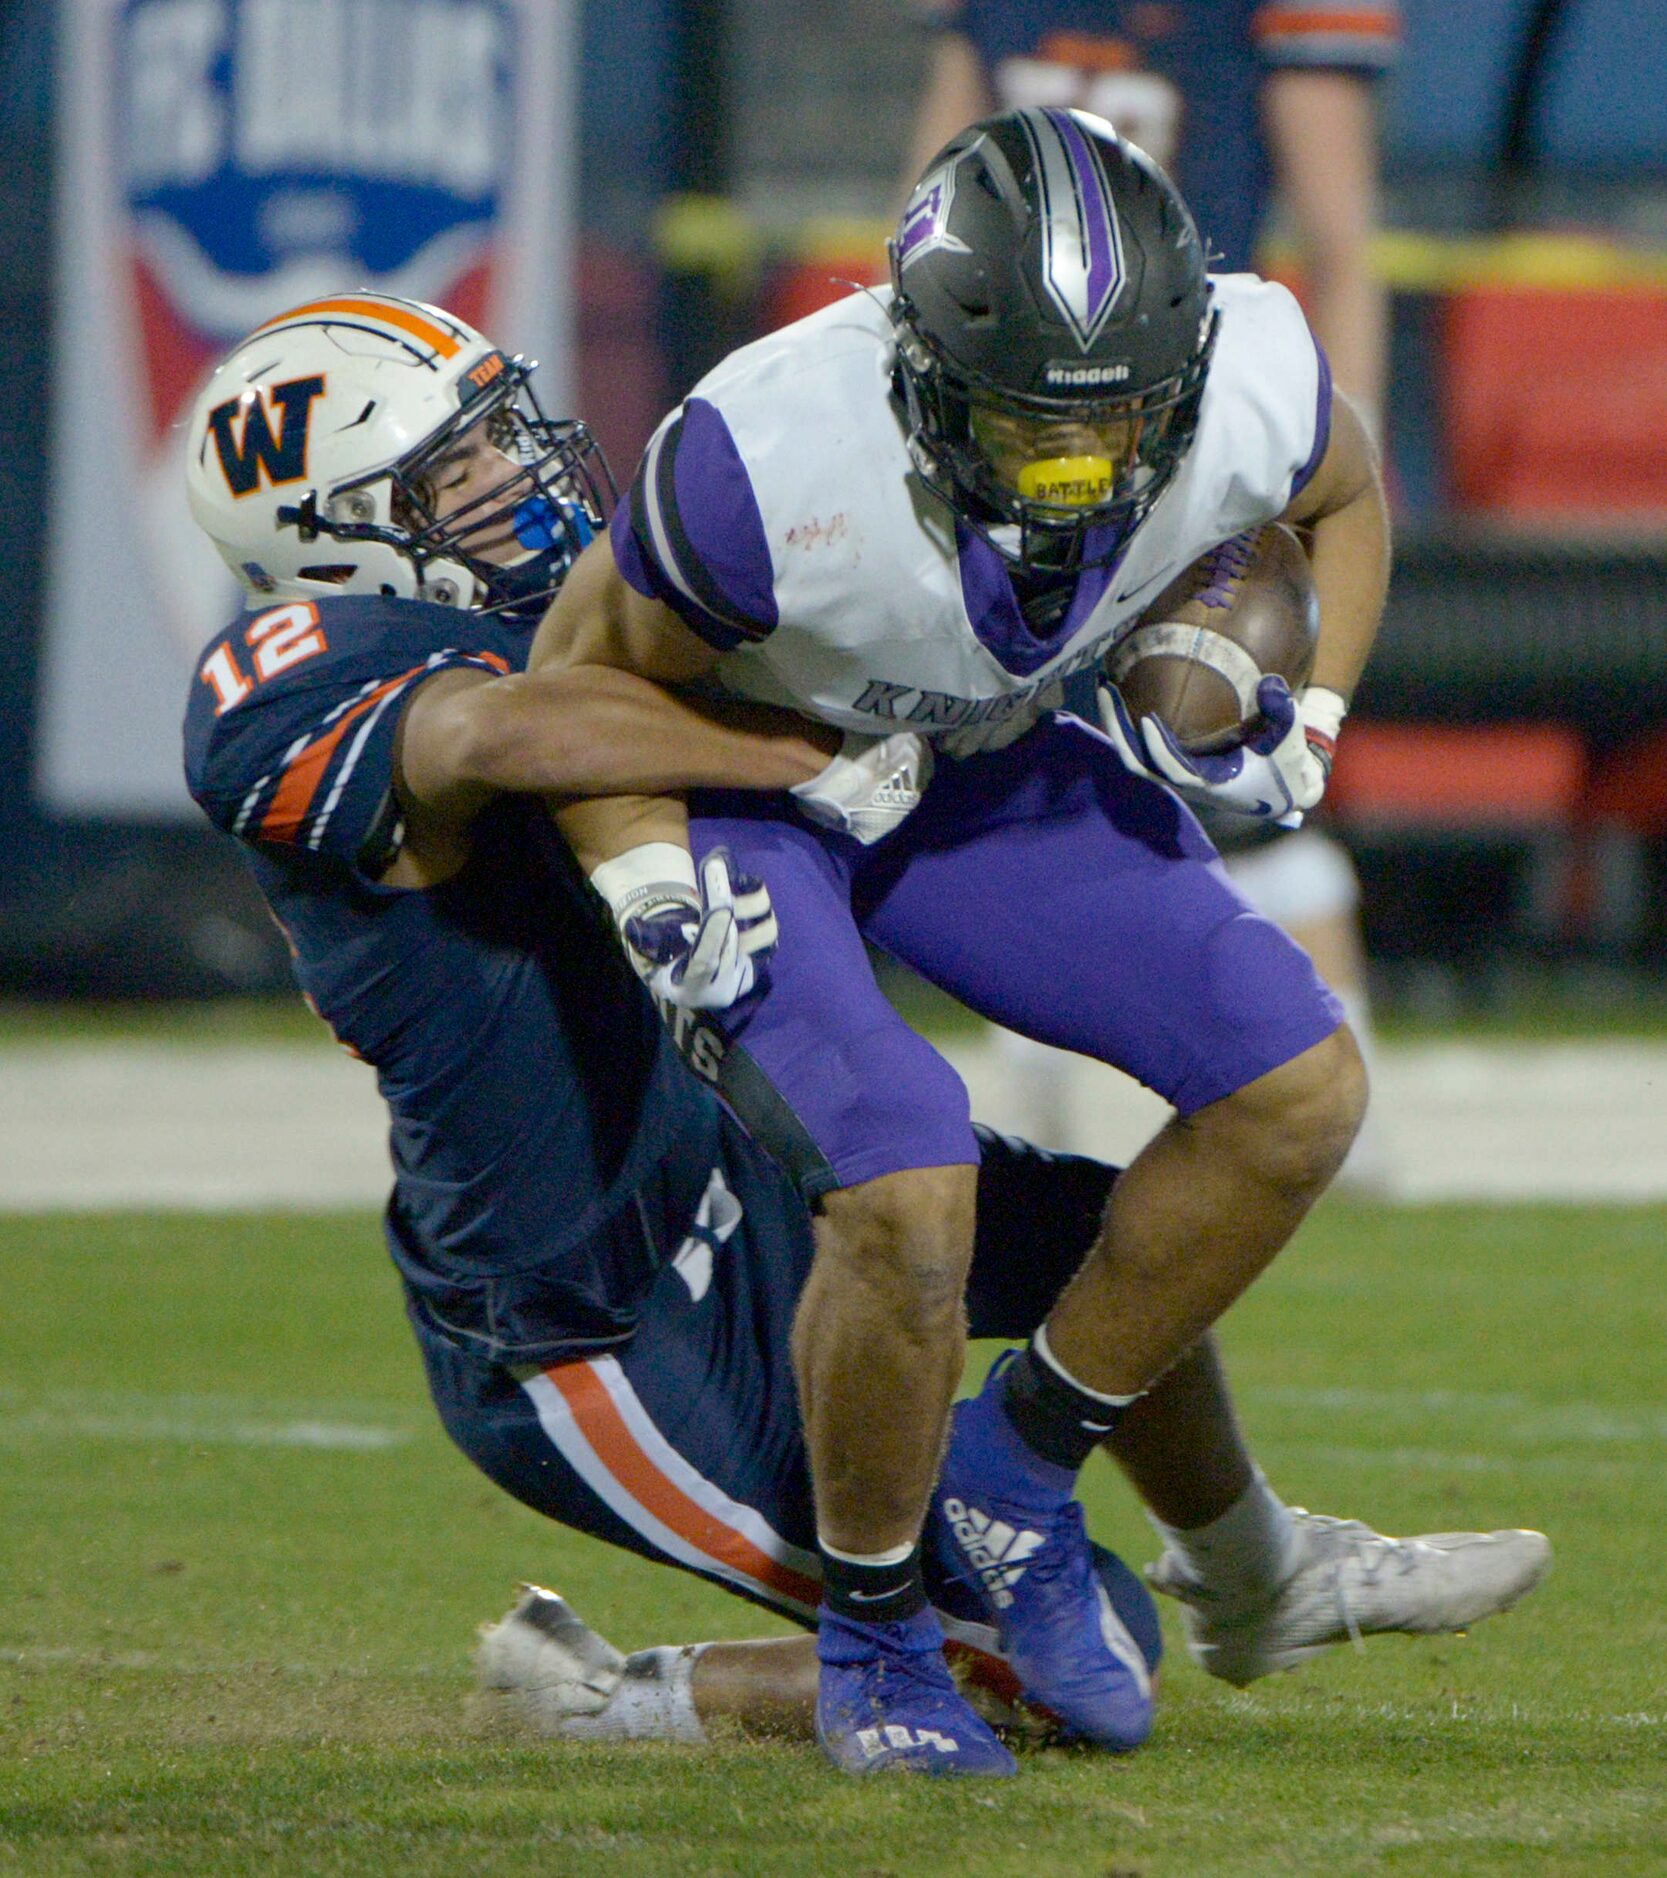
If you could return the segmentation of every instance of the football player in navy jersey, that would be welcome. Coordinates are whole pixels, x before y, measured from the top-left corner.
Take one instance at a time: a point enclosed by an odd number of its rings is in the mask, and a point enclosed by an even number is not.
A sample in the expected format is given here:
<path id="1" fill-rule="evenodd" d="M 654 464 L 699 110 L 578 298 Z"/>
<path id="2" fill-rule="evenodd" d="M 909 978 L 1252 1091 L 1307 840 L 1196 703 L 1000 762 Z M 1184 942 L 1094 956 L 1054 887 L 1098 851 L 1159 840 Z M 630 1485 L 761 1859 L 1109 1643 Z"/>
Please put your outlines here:
<path id="1" fill-rule="evenodd" d="M 714 1016 L 720 1086 L 817 1209 L 818 1250 L 793 1334 L 823 1568 L 819 1713 L 823 1740 L 838 1760 L 876 1708 L 908 1728 L 910 1695 L 893 1671 L 936 1631 L 922 1583 L 923 1551 L 971 1578 L 1024 1688 L 1083 1737 L 1118 1749 L 1145 1730 L 1145 1694 L 1108 1637 L 1073 1482 L 1086 1457 L 1190 1360 L 1210 1324 L 1278 1252 L 1344 1157 L 1364 1105 L 1364 1074 L 1337 1004 L 1298 949 L 1232 890 L 1187 803 L 1295 822 L 1321 799 L 1333 745 L 1382 611 L 1389 554 L 1380 478 L 1363 430 L 1289 293 L 1247 275 L 1209 276 L 1192 218 L 1163 172 L 1098 118 L 1038 107 L 973 124 L 927 165 L 894 237 L 890 294 L 857 294 L 731 355 L 659 427 L 609 533 L 582 557 L 542 627 L 532 669 L 626 669 L 674 687 L 792 706 L 851 732 L 916 729 L 937 753 L 918 808 L 875 847 L 810 824 L 779 797 L 707 794 L 693 802 L 696 854 L 724 848 L 767 883 L 782 939 L 762 995 Z M 1167 1097 L 1178 1114 L 1118 1180 L 1095 1248 L 1026 1348 L 953 1414 L 981 1154 L 960 1080 L 879 994 L 865 940 L 1011 1030 L 1115 1064 Z M 1279 517 L 1308 532 L 1322 621 L 1313 682 L 1298 699 L 1268 678 L 1251 701 L 1260 727 L 1232 752 L 1195 757 L 1104 688 L 1101 732 L 1053 710 L 1063 680 L 1097 665 L 1169 580 L 1246 529 Z M 1186 1600 L 1193 1653 L 1235 1681 L 1297 1658 L 1317 1610 L 1383 1588 L 1375 1534 L 1287 1509 L 1250 1471 L 1229 1470 L 1179 1517 L 1156 1578 Z M 1540 1535 L 1476 1535 L 1401 1555 L 1392 1628 L 1442 1628 L 1457 1602 L 1488 1610 L 1521 1593 L 1546 1558 Z M 636 801 L 610 836 L 605 804 L 587 803 L 586 856 L 649 888 L 667 872 L 652 819 Z M 1025 1550 L 998 1557 L 987 1536 L 999 1529 Z"/>
<path id="2" fill-rule="evenodd" d="M 1324 9 L 1264 0 L 915 0 L 916 10 L 933 31 L 927 78 L 911 140 L 910 179 L 959 129 L 1001 107 L 1078 107 L 1108 121 L 1171 174 L 1190 207 L 1214 269 L 1235 274 L 1253 266 L 1271 194 L 1278 190 L 1305 273 L 1312 318 L 1340 385 L 1371 415 L 1382 398 L 1384 296 L 1369 257 L 1377 174 L 1374 82 L 1392 65 L 1398 48 L 1400 8 L 1390 0 L 1340 0 Z"/>
<path id="3" fill-rule="evenodd" d="M 718 862 L 638 913 L 638 974 L 621 957 L 611 923 L 538 799 L 717 782 L 790 790 L 814 816 L 869 832 L 907 811 L 910 736 L 853 740 L 775 711 L 697 709 L 623 673 L 524 676 L 532 629 L 575 554 L 603 522 L 605 476 L 582 426 L 545 419 L 526 384 L 528 368 L 440 309 L 364 292 L 310 304 L 272 321 L 227 357 L 196 402 L 187 438 L 192 509 L 246 589 L 249 606 L 200 656 L 186 716 L 186 770 L 191 792 L 216 824 L 239 839 L 293 950 L 302 991 L 346 1047 L 375 1066 L 390 1113 L 394 1184 L 385 1224 L 436 1403 L 453 1438 L 494 1479 L 541 1512 L 657 1560 L 674 1563 L 809 1624 L 821 1579 L 787 1334 L 813 1256 L 809 1219 L 790 1185 L 681 1063 L 642 983 L 684 1010 L 742 995 L 770 943 L 767 901 Z M 529 1695 L 539 1724 L 569 1733 L 695 1736 L 715 1715 L 809 1729 L 815 1680 L 811 1645 L 777 1641 L 617 1658 L 547 1594 L 533 1594 L 492 1634 L 482 1667 L 490 1683 Z M 967 1294 L 982 1334 L 1027 1335 L 1091 1238 L 1112 1174 L 990 1139 L 983 1188 L 986 1242 Z M 959 1702 L 938 1643 L 905 1666 L 916 1697 L 908 1736 L 872 1734 L 861 1765 L 1005 1773 L 1012 1756 Z M 1107 1624 L 1146 1688 L 1159 1646 L 1150 1596 L 1110 1554 L 1099 1555 Z M 1002 1678 L 978 1601 L 939 1573 L 933 1592 L 980 1674 Z"/>

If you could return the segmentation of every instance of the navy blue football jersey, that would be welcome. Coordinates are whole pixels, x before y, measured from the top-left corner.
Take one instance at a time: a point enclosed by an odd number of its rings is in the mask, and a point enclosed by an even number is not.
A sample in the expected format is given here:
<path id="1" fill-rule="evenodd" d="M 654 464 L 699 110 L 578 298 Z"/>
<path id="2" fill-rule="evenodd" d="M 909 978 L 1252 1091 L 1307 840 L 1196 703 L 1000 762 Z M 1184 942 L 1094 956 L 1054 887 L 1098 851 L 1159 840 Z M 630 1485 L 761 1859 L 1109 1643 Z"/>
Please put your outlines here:
<path id="1" fill-rule="evenodd" d="M 646 993 L 624 961 L 607 916 L 538 802 L 502 797 L 476 821 L 469 864 L 443 886 L 417 892 L 378 885 L 403 836 L 391 779 L 400 712 L 424 678 L 459 664 L 502 674 L 523 666 L 531 632 L 503 620 L 407 600 L 345 597 L 243 615 L 199 659 L 185 725 L 187 786 L 213 822 L 240 840 L 292 951 L 301 990 L 347 1048 L 373 1065 L 390 1111 L 395 1184 L 387 1224 L 396 1261 L 440 1321 L 506 1359 L 540 1360 L 628 1337 L 637 1300 L 670 1252 L 658 1222 L 692 1218 L 716 1157 L 717 1102 L 683 1066 Z"/>
<path id="2" fill-rule="evenodd" d="M 1107 119 L 1171 172 L 1191 208 L 1215 269 L 1234 273 L 1249 269 L 1270 181 L 1259 116 L 1260 83 L 1270 69 L 1316 67 L 1377 75 L 1393 60 L 1400 26 L 1396 0 L 1336 0 L 1320 9 L 1286 0 L 916 0 L 928 19 L 964 34 L 977 50 L 1000 107 L 1062 106 L 1083 108 Z"/>

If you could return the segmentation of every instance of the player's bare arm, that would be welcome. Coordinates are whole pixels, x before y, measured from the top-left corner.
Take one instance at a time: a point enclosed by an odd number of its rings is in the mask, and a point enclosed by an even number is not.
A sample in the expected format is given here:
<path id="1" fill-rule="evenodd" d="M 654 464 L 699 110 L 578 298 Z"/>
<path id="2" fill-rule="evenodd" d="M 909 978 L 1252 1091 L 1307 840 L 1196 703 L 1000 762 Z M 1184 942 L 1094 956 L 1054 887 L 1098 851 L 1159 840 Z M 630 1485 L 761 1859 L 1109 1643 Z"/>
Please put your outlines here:
<path id="1" fill-rule="evenodd" d="M 696 874 L 683 798 L 663 788 L 659 793 L 637 792 L 549 802 L 553 817 L 593 884 L 610 906 L 632 967 L 670 1003 L 720 1007 L 747 993 L 755 981 L 730 904 L 735 885 L 758 914 L 759 952 L 765 955 L 773 944 L 775 928 L 766 890 L 753 881 L 730 883 L 722 856 L 712 882 Z M 633 674 L 640 680 L 668 686 L 693 681 L 712 661 L 713 654 L 663 606 L 635 594 L 619 575 L 608 536 L 600 536 L 581 556 L 536 633 L 528 668 L 535 677 Z"/>
<path id="2" fill-rule="evenodd" d="M 1350 398 L 1338 392 L 1333 399 L 1330 439 L 1319 469 L 1281 519 L 1308 531 L 1321 621 L 1311 685 L 1334 691 L 1347 704 L 1365 665 L 1382 616 L 1389 575 L 1390 541 L 1387 507 L 1376 451 Z"/>
<path id="3" fill-rule="evenodd" d="M 476 669 L 441 671 L 416 693 L 401 725 L 395 781 L 407 822 L 406 858 L 414 868 L 423 854 L 461 864 L 461 838 L 469 822 L 498 793 L 537 793 L 558 801 L 715 785 L 784 790 L 824 769 L 839 737 L 790 713 L 760 707 L 703 703 L 679 697 L 625 671 L 595 666 L 495 677 Z"/>
<path id="4" fill-rule="evenodd" d="M 697 716 L 718 712 L 738 734 L 759 723 L 778 726 L 779 713 L 679 696 L 678 689 L 704 678 L 719 655 L 666 605 L 631 588 L 617 567 L 610 538 L 603 536 L 586 549 L 539 627 L 528 663 L 531 676 L 618 684 L 627 674 L 667 689 L 667 703 Z M 697 899 L 684 804 L 669 792 L 675 778 L 650 795 L 651 782 L 639 782 L 634 793 L 551 802 L 557 824 L 621 923 L 629 951 L 636 947 L 626 927 L 645 893 L 652 901 L 677 884 L 692 904 Z M 750 761 L 744 774 L 729 772 L 683 779 L 682 785 L 781 787 L 794 793 L 807 817 L 870 842 L 890 831 L 919 798 L 931 773 L 930 754 L 920 739 L 908 731 L 882 738 L 853 738 L 805 724 L 800 730 L 820 760 L 791 780 L 762 780 Z M 754 904 L 768 913 L 767 893 L 737 881 L 738 905 Z M 761 913 L 756 931 L 774 933 L 774 924 Z"/>
<path id="5" fill-rule="evenodd" d="M 538 628 L 528 660 L 528 672 L 598 666 L 629 671 L 669 687 L 685 687 L 705 675 L 717 662 L 717 651 L 682 623 L 670 607 L 633 589 L 619 571 L 610 538 L 603 534 L 583 552 Z"/>
<path id="6" fill-rule="evenodd" d="M 899 210 L 933 155 L 965 126 L 987 115 L 996 106 L 978 49 L 964 34 L 948 30 L 939 32 L 933 40 L 924 87 L 912 131 L 897 206 Z"/>
<path id="7" fill-rule="evenodd" d="M 529 658 L 528 676 L 562 673 L 628 673 L 668 688 L 693 682 L 710 667 L 716 655 L 662 603 L 635 593 L 620 575 L 609 538 L 601 536 L 581 555 L 538 629 Z M 557 823 L 587 871 L 648 844 L 688 845 L 686 810 L 668 786 L 637 785 L 634 793 L 624 790 L 551 805 Z"/>

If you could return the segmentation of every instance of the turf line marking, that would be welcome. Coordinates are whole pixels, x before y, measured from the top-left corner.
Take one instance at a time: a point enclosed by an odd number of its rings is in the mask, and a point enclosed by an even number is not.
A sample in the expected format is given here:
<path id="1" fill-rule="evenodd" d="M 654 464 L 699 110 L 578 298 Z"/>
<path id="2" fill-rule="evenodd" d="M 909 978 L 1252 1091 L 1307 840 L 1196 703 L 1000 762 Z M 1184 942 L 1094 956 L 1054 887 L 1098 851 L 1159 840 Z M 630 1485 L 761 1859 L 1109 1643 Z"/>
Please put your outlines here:
<path id="1" fill-rule="evenodd" d="M 1246 1399 L 1264 1404 L 1330 1412 L 1341 1411 L 1419 1420 L 1442 1415 L 1484 1419 L 1491 1437 L 1603 1443 L 1667 1441 L 1667 1408 L 1615 1409 L 1588 1400 L 1548 1401 L 1512 1392 L 1485 1393 L 1443 1390 L 1390 1390 L 1347 1387 L 1323 1388 L 1264 1386 L 1239 1390 Z"/>
<path id="2" fill-rule="evenodd" d="M 149 1208 L 298 1211 L 381 1206 L 389 1184 L 387 1121 L 368 1070 L 331 1052 L 321 1039 L 317 1045 L 124 1040 L 15 1041 L 0 1047 L 0 1210 L 24 1213 Z M 1593 1043 L 1392 1045 L 1381 1058 L 1377 1100 L 1398 1172 L 1393 1197 L 1417 1204 L 1463 1198 L 1479 1201 L 1635 1202 L 1667 1199 L 1667 1109 L 1653 1097 L 1667 1079 L 1667 1050 L 1660 1042 L 1613 1039 Z M 1153 1132 L 1165 1113 L 1162 1103 L 1099 1065 L 1068 1057 L 1043 1115 L 1005 1048 L 982 1036 L 943 1040 L 943 1051 L 973 1091 L 975 1111 L 998 1129 L 1045 1137 L 1044 1144 L 1124 1162 Z M 268 1125 L 262 1166 L 248 1164 L 246 1116 L 259 1112 Z"/>
<path id="3" fill-rule="evenodd" d="M 1381 1465 L 1399 1468 L 1511 1474 L 1532 1473 L 1572 1474 L 1580 1477 L 1624 1475 L 1659 1466 L 1658 1457 L 1642 1455 L 1630 1460 L 1607 1456 L 1597 1460 L 1585 1455 L 1488 1455 L 1471 1452 L 1409 1447 L 1384 1448 L 1369 1444 L 1315 1443 L 1300 1438 L 1263 1435 L 1257 1440 L 1260 1448 L 1293 1452 L 1306 1457 L 1353 1468 Z"/>
<path id="4" fill-rule="evenodd" d="M 122 1652 L 70 1646 L 0 1647 L 0 1664 L 21 1668 L 58 1664 L 90 1670 L 153 1672 L 173 1677 L 219 1677 L 254 1676 L 320 1683 L 346 1682 L 368 1684 L 386 1680 L 459 1678 L 459 1660 L 366 1667 L 354 1664 L 310 1663 L 267 1657 L 243 1660 L 208 1661 L 168 1657 L 156 1652 Z"/>
<path id="5" fill-rule="evenodd" d="M 48 1440 L 99 1440 L 164 1444 L 299 1448 L 319 1451 L 376 1452 L 404 1445 L 412 1438 L 408 1430 L 305 1420 L 289 1422 L 221 1421 L 163 1415 L 98 1415 L 42 1409 L 21 1414 L 0 1415 L 0 1443 Z"/>

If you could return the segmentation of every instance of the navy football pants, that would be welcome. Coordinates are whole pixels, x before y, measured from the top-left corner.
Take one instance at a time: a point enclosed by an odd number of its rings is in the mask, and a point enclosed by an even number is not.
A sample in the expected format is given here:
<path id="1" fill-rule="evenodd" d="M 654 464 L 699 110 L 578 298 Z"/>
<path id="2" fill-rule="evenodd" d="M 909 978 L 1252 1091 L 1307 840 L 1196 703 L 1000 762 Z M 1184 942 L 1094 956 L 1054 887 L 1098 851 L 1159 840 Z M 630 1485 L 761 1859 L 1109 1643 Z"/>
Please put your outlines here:
<path id="1" fill-rule="evenodd" d="M 443 1338 L 414 1297 L 409 1306 L 435 1401 L 451 1439 L 486 1474 L 523 1503 L 567 1525 L 660 1562 L 675 1564 L 801 1621 L 813 1621 L 821 1589 L 811 1488 L 789 1351 L 791 1320 L 814 1253 L 810 1224 L 786 1179 L 738 1129 L 725 1124 L 720 1176 L 742 1211 L 730 1230 L 690 1233 L 688 1220 L 664 1221 L 666 1264 L 643 1302 L 635 1337 L 609 1351 L 536 1369 L 509 1370 Z M 1023 1339 L 1041 1322 L 1094 1239 L 1114 1173 L 1093 1160 L 1055 1156 L 980 1129 L 977 1242 L 967 1296 L 971 1334 L 977 1338 Z"/>

